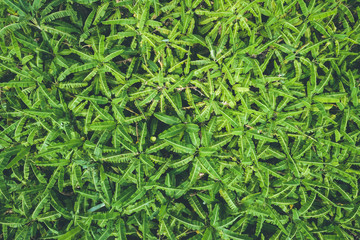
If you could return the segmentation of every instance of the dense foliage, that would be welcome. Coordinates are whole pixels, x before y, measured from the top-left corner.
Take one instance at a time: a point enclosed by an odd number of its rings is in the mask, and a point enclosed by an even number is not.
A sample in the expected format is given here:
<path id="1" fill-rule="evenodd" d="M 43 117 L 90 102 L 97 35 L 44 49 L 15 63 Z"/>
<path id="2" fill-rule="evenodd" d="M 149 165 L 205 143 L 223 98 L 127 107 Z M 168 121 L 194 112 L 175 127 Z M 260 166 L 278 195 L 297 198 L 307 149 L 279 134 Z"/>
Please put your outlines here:
<path id="1" fill-rule="evenodd" d="M 360 47 L 360 0 L 133 0 L 0 0 L 0 7 L 0 225 L 0 239 L 283 239 L 360 239 L 359 195 L 360 117 L 359 83 Z"/>

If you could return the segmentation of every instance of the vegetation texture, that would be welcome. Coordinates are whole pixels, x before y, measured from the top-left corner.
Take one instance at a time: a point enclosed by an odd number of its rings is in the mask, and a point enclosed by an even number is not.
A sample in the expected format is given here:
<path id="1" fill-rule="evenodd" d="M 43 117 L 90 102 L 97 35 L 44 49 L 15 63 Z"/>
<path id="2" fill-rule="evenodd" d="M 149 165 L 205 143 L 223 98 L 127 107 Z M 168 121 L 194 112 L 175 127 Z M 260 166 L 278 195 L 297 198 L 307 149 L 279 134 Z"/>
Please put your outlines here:
<path id="1" fill-rule="evenodd" d="M 0 0 L 0 7 L 0 226 L 0 239 L 195 239 L 203 240 L 214 239 L 360 239 L 359 191 L 360 166 L 360 102 L 359 98 L 360 32 L 360 0 L 108 0 Z"/>

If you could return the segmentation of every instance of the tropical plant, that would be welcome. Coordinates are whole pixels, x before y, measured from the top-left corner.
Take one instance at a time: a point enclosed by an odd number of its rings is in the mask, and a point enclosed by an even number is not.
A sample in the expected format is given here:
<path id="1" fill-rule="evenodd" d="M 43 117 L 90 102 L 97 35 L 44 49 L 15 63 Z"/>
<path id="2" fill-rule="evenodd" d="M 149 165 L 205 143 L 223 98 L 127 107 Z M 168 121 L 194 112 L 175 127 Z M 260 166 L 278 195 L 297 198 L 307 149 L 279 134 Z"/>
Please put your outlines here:
<path id="1" fill-rule="evenodd" d="M 359 197 L 360 115 L 359 87 L 360 41 L 359 0 L 253 0 L 171 0 L 0 0 L 0 174 L 0 239 L 281 239 L 360 239 Z"/>

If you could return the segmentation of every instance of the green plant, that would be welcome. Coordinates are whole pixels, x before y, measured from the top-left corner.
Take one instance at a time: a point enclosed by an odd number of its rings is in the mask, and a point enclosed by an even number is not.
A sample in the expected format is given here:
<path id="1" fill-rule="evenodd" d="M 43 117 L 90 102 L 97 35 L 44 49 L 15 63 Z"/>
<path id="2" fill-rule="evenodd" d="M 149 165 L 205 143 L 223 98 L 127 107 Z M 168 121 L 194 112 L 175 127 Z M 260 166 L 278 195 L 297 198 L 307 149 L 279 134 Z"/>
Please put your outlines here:
<path id="1" fill-rule="evenodd" d="M 360 7 L 357 0 L 326 1 L 258 0 L 253 1 L 219 0 L 160 0 L 1 0 L 0 5 L 0 107 L 0 239 L 358 239 L 360 235 L 359 158 L 360 121 L 359 78 Z"/>

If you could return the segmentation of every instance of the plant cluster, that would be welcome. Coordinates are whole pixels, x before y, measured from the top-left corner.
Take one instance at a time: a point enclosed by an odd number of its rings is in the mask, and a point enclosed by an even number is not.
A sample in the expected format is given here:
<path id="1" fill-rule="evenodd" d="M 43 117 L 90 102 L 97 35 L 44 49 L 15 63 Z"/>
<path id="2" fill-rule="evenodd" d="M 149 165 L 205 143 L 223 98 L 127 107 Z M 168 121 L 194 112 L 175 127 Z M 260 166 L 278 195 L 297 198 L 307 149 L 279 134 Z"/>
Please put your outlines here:
<path id="1" fill-rule="evenodd" d="M 360 47 L 360 4 L 357 0 L 44 0 L 1 0 L 0 9 L 0 239 L 200 239 L 360 239 L 359 195 L 360 115 L 359 83 Z"/>

